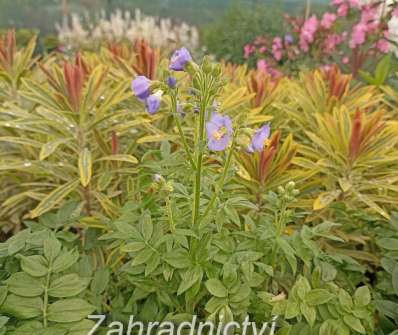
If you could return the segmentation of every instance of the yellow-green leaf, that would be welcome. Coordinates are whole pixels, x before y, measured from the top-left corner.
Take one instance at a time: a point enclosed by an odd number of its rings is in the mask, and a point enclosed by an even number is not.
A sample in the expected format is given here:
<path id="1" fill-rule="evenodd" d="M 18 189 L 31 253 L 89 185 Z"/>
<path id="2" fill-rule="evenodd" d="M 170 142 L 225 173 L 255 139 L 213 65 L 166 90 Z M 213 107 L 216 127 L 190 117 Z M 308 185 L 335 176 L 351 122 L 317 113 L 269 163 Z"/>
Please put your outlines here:
<path id="1" fill-rule="evenodd" d="M 315 200 L 313 204 L 313 210 L 320 210 L 326 207 L 330 204 L 335 200 L 337 199 L 337 198 L 341 193 L 340 189 L 335 191 L 331 192 L 324 192 L 320 194 L 319 195 Z"/>
<path id="2" fill-rule="evenodd" d="M 50 193 L 40 202 L 36 208 L 31 211 L 31 218 L 35 218 L 52 209 L 58 204 L 71 192 L 76 188 L 78 184 L 78 180 L 74 180 L 58 187 Z"/>
<path id="3" fill-rule="evenodd" d="M 156 142 L 160 142 L 170 140 L 175 140 L 176 138 L 176 136 L 172 135 L 164 135 L 160 134 L 158 135 L 153 135 L 145 136 L 137 140 L 137 143 L 141 144 L 143 143 Z"/>
<path id="4" fill-rule="evenodd" d="M 51 141 L 43 145 L 40 152 L 39 159 L 42 160 L 46 159 L 48 157 L 53 153 L 54 153 L 58 146 L 66 142 L 66 140 L 64 139 L 56 139 L 58 140 Z"/>
<path id="5" fill-rule="evenodd" d="M 91 153 L 89 149 L 85 148 L 79 155 L 79 159 L 78 166 L 79 164 L 80 181 L 83 186 L 86 187 L 90 182 L 92 174 L 92 160 Z"/>
<path id="6" fill-rule="evenodd" d="M 131 163 L 133 164 L 137 164 L 138 162 L 137 158 L 132 155 L 118 154 L 114 154 L 116 155 L 111 155 L 102 157 L 97 160 L 98 161 L 121 161 Z"/>

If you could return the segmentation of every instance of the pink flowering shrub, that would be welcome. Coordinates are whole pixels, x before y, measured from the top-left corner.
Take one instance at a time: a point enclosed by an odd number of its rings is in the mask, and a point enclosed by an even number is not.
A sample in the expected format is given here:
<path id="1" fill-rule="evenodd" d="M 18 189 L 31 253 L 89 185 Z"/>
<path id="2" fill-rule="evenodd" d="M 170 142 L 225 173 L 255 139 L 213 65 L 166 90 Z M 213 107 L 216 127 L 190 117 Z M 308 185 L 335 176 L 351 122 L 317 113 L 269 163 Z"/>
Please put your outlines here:
<path id="1" fill-rule="evenodd" d="M 389 24 L 390 20 L 398 16 L 398 1 L 387 2 L 379 1 L 369 2 L 357 0 L 330 0 L 330 10 L 320 15 L 313 14 L 306 18 L 285 16 L 285 20 L 288 27 L 286 36 L 260 36 L 244 47 L 244 57 L 248 60 L 267 64 L 267 68 L 274 67 L 290 71 L 300 70 L 298 67 L 315 64 L 321 66 L 336 63 L 342 65 L 355 76 L 363 69 L 372 68 L 384 54 L 391 52 L 398 44 L 390 38 L 397 32 L 390 31 L 396 26 Z"/>

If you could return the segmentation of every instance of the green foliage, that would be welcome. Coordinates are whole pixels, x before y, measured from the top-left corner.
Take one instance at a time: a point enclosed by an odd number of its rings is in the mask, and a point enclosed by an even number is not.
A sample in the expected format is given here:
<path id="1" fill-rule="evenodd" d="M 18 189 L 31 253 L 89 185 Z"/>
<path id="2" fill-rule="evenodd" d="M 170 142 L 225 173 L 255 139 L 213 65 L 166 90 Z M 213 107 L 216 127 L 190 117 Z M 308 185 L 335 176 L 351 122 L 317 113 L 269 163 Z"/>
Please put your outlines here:
<path id="1" fill-rule="evenodd" d="M 85 318 L 91 313 L 106 313 L 108 323 L 117 319 L 127 324 L 130 314 L 143 321 L 187 321 L 195 314 L 202 320 L 243 321 L 246 316 L 260 324 L 278 316 L 277 334 L 353 334 L 393 335 L 398 323 L 397 250 L 397 156 L 396 91 L 389 81 L 368 86 L 356 83 L 337 69 L 302 73 L 299 78 L 272 78 L 268 74 L 238 66 L 213 64 L 208 57 L 200 63 L 188 62 L 186 72 L 176 73 L 177 87 L 169 87 L 165 81 L 171 74 L 166 60 L 155 61 L 157 54 L 142 41 L 142 52 L 138 57 L 128 45 L 117 45 L 104 48 L 97 54 L 88 52 L 71 57 L 57 54 L 44 56 L 39 64 L 32 57 L 33 39 L 27 48 L 18 48 L 9 34 L 7 43 L 14 46 L 1 64 L 0 139 L 0 212 L 5 242 L 0 244 L 0 334 L 86 334 L 92 323 Z M 151 73 L 151 89 L 164 91 L 160 108 L 154 116 L 148 114 L 143 103 L 132 95 L 128 82 L 139 73 Z M 209 150 L 208 141 L 225 135 L 225 126 L 216 134 L 205 131 L 213 111 L 230 118 L 233 128 L 223 151 Z M 271 135 L 257 152 L 249 153 L 247 149 L 255 129 L 270 121 Z"/>
<path id="2" fill-rule="evenodd" d="M 242 49 L 243 50 L 244 45 L 252 41 L 255 37 L 260 35 L 265 31 L 274 34 L 280 33 L 283 27 L 283 21 L 281 9 L 276 5 L 259 5 L 248 8 L 243 6 L 235 5 L 230 8 L 217 22 L 203 29 L 202 41 L 208 52 L 220 59 L 238 64 L 244 62 Z"/>
<path id="3" fill-rule="evenodd" d="M 86 319 L 87 315 L 93 312 L 95 308 L 85 298 L 91 278 L 79 273 L 82 260 L 76 247 L 69 248 L 65 239 L 68 235 L 62 234 L 62 232 L 55 233 L 34 223 L 29 229 L 22 231 L 1 245 L 1 258 L 2 270 L 1 274 L 3 285 L 0 289 L 2 293 L 0 312 L 8 317 L 7 322 L 3 324 L 1 330 L 8 334 L 23 334 L 29 331 L 30 334 L 83 334 L 93 327 L 93 322 Z"/>

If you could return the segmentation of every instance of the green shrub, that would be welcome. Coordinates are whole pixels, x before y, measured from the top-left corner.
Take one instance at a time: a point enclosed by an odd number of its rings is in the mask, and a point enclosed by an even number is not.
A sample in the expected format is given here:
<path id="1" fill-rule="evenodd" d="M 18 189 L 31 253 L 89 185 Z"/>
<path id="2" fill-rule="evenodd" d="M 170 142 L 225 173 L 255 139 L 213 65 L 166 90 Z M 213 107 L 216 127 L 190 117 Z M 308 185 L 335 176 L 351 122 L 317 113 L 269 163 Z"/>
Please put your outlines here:
<path id="1" fill-rule="evenodd" d="M 243 53 L 243 49 L 244 45 L 252 41 L 256 37 L 260 35 L 265 31 L 271 35 L 279 33 L 283 30 L 283 17 L 282 12 L 278 6 L 274 5 L 259 5 L 251 7 L 235 4 L 217 21 L 213 24 L 203 28 L 202 35 L 202 42 L 209 53 L 214 55 L 219 59 L 238 64 L 244 62 Z"/>

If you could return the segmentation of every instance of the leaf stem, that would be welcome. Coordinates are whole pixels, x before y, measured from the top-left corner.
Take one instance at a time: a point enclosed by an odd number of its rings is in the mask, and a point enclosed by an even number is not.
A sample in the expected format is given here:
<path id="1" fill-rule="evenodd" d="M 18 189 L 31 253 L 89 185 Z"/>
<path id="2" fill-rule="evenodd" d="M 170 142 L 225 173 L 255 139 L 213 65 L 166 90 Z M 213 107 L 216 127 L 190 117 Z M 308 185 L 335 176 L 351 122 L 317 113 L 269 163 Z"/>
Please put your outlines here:
<path id="1" fill-rule="evenodd" d="M 196 153 L 196 171 L 194 187 L 194 197 L 192 222 L 192 226 L 196 226 L 198 224 L 199 220 L 200 199 L 201 185 L 202 170 L 203 156 L 204 132 L 205 126 L 206 109 L 208 101 L 208 93 L 206 89 L 204 89 L 202 98 L 200 106 L 199 119 L 199 128 L 197 140 Z"/>
<path id="2" fill-rule="evenodd" d="M 46 279 L 46 283 L 44 289 L 43 309 L 43 324 L 44 328 L 47 328 L 48 324 L 47 316 L 48 302 L 48 289 L 49 289 L 51 273 L 50 268 L 51 270 L 51 264 L 50 267 L 49 266 L 48 271 Z"/>
<path id="3" fill-rule="evenodd" d="M 179 116 L 177 112 L 177 102 L 176 93 L 173 91 L 171 95 L 172 109 L 172 113 L 174 117 L 180 137 L 182 141 L 187 157 L 193 169 L 196 170 L 196 166 L 195 164 L 191 153 L 186 139 L 183 131 L 182 128 Z"/>

